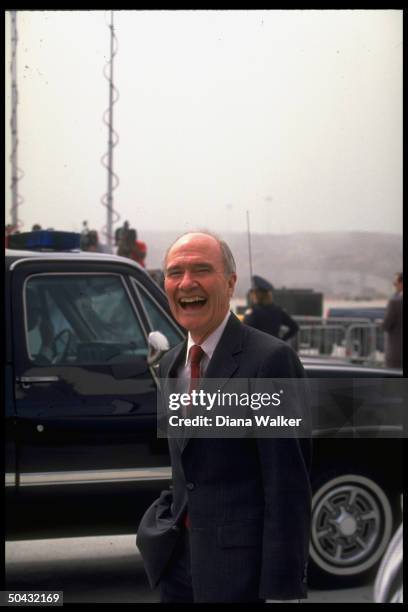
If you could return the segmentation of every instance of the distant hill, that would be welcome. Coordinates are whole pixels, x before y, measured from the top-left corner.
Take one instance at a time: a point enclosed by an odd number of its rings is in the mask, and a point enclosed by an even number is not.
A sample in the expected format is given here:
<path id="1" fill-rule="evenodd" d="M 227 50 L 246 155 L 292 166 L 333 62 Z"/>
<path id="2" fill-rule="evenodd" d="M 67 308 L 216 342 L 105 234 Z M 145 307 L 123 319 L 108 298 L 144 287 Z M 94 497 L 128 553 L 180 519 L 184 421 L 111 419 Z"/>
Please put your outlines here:
<path id="1" fill-rule="evenodd" d="M 402 269 L 402 236 L 397 234 L 362 232 L 322 232 L 320 233 L 297 233 L 285 235 L 265 234 L 253 234 L 251 237 L 253 273 L 266 277 L 275 287 L 302 288 L 312 288 L 327 295 L 353 298 L 388 297 L 392 291 L 392 282 L 394 273 Z M 245 295 L 250 283 L 247 234 L 243 233 L 222 233 L 221 237 L 230 245 L 237 263 L 238 279 L 236 296 L 241 297 Z M 164 254 L 169 245 L 180 234 L 177 232 L 140 231 L 138 236 L 148 244 L 147 267 L 152 268 L 161 267 Z"/>

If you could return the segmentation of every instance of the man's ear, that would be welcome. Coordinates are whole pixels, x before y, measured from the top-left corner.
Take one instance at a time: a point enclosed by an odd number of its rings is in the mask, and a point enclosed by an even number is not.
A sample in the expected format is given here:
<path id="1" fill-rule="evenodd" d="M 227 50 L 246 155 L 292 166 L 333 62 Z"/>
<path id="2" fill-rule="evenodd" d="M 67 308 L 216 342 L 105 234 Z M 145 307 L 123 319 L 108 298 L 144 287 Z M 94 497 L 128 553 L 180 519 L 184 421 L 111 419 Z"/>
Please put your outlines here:
<path id="1" fill-rule="evenodd" d="M 237 277 L 236 273 L 232 273 L 229 278 L 228 283 L 230 293 L 230 297 L 232 297 L 235 287 L 237 279 Z"/>

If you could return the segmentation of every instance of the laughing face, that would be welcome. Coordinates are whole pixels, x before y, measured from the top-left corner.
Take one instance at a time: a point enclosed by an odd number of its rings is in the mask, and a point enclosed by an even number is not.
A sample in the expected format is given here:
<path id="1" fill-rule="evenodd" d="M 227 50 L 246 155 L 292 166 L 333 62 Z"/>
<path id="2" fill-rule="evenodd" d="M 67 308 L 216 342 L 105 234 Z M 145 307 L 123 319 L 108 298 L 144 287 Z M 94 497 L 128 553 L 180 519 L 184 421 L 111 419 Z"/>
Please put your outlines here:
<path id="1" fill-rule="evenodd" d="M 200 344 L 221 324 L 229 309 L 229 304 L 236 282 L 236 273 L 226 274 L 220 245 L 214 237 L 199 233 L 191 233 L 183 236 L 175 242 L 168 253 L 165 268 L 165 288 L 173 315 L 180 324 L 189 331 L 195 343 Z"/>

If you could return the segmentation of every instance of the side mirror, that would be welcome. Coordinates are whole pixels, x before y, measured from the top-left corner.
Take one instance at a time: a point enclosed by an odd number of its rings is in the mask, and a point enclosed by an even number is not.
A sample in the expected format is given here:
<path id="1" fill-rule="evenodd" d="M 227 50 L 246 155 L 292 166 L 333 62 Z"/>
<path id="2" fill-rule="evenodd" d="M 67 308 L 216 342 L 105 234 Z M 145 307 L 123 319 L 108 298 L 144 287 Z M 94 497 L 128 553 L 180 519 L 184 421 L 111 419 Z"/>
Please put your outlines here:
<path id="1" fill-rule="evenodd" d="M 151 366 L 155 365 L 161 358 L 170 348 L 170 345 L 168 340 L 164 334 L 158 331 L 154 331 L 149 333 L 148 338 L 148 350 L 147 363 Z"/>

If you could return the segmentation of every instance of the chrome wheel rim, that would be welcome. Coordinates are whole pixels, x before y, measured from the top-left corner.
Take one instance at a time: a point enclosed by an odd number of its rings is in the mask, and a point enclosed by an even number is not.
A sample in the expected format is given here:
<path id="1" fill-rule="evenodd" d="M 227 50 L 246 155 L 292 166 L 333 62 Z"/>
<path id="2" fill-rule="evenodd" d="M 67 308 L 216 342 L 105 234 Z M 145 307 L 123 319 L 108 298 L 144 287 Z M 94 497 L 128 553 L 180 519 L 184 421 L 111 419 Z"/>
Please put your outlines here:
<path id="1" fill-rule="evenodd" d="M 392 529 L 392 513 L 388 499 L 380 487 L 370 479 L 352 474 L 332 479 L 317 491 L 313 497 L 312 506 L 312 526 L 310 554 L 315 563 L 322 569 L 334 575 L 356 575 L 372 567 L 382 555 L 390 538 Z"/>

